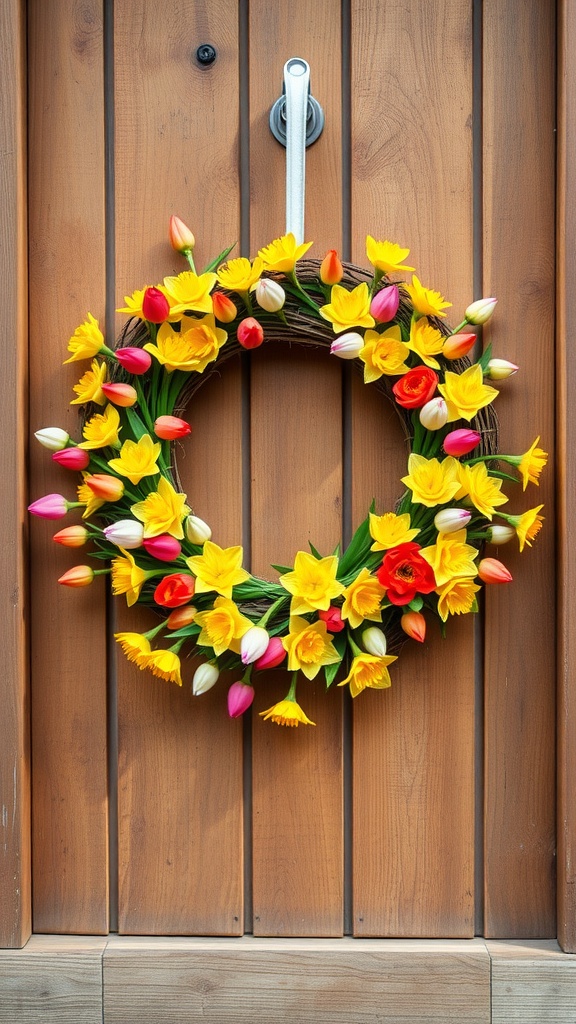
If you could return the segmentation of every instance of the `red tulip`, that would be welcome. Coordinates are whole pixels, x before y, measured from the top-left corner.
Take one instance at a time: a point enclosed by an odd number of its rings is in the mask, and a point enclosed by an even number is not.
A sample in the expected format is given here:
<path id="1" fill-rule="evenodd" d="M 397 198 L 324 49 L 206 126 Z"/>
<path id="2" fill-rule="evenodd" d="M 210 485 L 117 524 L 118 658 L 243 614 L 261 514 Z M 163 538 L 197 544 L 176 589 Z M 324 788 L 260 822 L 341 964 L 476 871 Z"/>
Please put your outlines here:
<path id="1" fill-rule="evenodd" d="M 154 425 L 154 432 L 160 438 L 166 440 L 173 440 L 184 437 L 191 433 L 191 426 L 184 420 L 177 417 L 166 415 L 157 418 Z"/>
<path id="2" fill-rule="evenodd" d="M 327 630 L 332 633 L 337 633 L 342 631 L 345 627 L 345 623 L 342 618 L 340 609 L 335 606 L 331 606 L 326 610 L 321 610 L 317 613 L 320 619 L 325 622 Z"/>
<path id="3" fill-rule="evenodd" d="M 145 291 L 142 306 L 142 312 L 146 320 L 151 323 L 158 324 L 163 323 L 167 318 L 169 314 L 170 308 L 168 300 L 161 290 L 155 287 L 148 287 Z"/>
<path id="4" fill-rule="evenodd" d="M 130 373 L 136 375 L 140 375 L 146 372 L 150 368 L 151 362 L 151 355 L 142 349 L 137 347 L 124 347 L 116 350 L 115 354 L 119 364 Z"/>
<path id="5" fill-rule="evenodd" d="M 79 471 L 86 469 L 88 467 L 90 460 L 89 452 L 76 447 L 70 447 L 53 452 L 52 457 L 53 461 L 66 468 Z"/>
<path id="6" fill-rule="evenodd" d="M 194 594 L 195 588 L 195 578 L 185 573 L 176 573 L 164 577 L 157 586 L 154 593 L 154 601 L 159 605 L 163 607 L 176 608 L 186 604 L 190 601 Z"/>
<path id="7" fill-rule="evenodd" d="M 237 329 L 237 337 L 240 344 L 246 349 L 253 349 L 260 346 L 264 339 L 264 334 L 263 329 L 259 322 L 254 317 L 248 317 L 241 321 Z"/>
<path id="8" fill-rule="evenodd" d="M 143 539 L 143 545 L 146 551 L 153 557 L 166 562 L 173 561 L 178 558 L 181 552 L 181 546 L 179 541 L 167 533 L 153 537 Z"/>

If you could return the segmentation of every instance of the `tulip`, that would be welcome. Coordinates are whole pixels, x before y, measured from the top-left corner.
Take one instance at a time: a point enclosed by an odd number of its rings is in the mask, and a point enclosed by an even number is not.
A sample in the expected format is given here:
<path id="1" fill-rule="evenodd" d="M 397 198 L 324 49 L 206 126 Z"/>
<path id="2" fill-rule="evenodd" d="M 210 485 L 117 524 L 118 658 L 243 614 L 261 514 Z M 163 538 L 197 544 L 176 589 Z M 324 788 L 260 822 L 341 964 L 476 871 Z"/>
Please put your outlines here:
<path id="1" fill-rule="evenodd" d="M 157 417 L 154 426 L 154 431 L 157 436 L 164 440 L 173 440 L 184 437 L 191 433 L 191 427 L 184 419 L 168 415 Z"/>
<path id="2" fill-rule="evenodd" d="M 424 642 L 426 633 L 426 622 L 424 616 L 419 612 L 410 611 L 404 614 L 401 618 L 401 627 L 406 634 L 413 639 L 419 642 Z"/>
<path id="3" fill-rule="evenodd" d="M 171 215 L 169 223 L 169 238 L 172 248 L 177 252 L 184 254 L 194 248 L 195 244 L 195 238 L 192 232 L 181 219 L 174 215 Z"/>
<path id="4" fill-rule="evenodd" d="M 89 535 L 88 530 L 84 527 L 80 525 L 76 525 L 67 527 L 53 535 L 53 540 L 58 543 L 66 547 L 74 548 L 83 546 L 87 542 Z"/>
<path id="5" fill-rule="evenodd" d="M 69 507 L 73 507 L 74 503 L 69 503 L 62 495 L 55 493 L 50 493 L 32 503 L 28 507 L 28 511 L 33 514 L 42 518 L 49 519 L 56 519 L 61 518 L 67 514 Z"/>
<path id="6" fill-rule="evenodd" d="M 170 608 L 176 608 L 189 603 L 195 592 L 195 578 L 186 573 L 174 573 L 163 578 L 157 586 L 154 592 L 154 600 L 159 606 Z"/>
<path id="7" fill-rule="evenodd" d="M 370 313 L 375 320 L 382 323 L 388 323 L 393 319 L 397 312 L 399 306 L 400 296 L 398 286 L 393 284 L 378 291 L 374 296 L 370 305 Z"/>
<path id="8" fill-rule="evenodd" d="M 142 349 L 137 347 L 126 347 L 115 350 L 115 355 L 118 362 L 125 370 L 134 375 L 140 375 L 145 373 L 150 367 L 152 358 L 150 354 Z"/>
<path id="9" fill-rule="evenodd" d="M 241 660 L 244 665 L 250 664 L 262 657 L 267 649 L 270 638 L 267 630 L 259 626 L 252 626 L 242 637 L 240 643 L 240 652 Z"/>
<path id="10" fill-rule="evenodd" d="M 377 627 L 369 627 L 362 632 L 362 641 L 367 652 L 372 655 L 378 657 L 385 657 L 387 648 L 387 644 L 386 637 L 383 631 Z"/>
<path id="11" fill-rule="evenodd" d="M 128 550 L 136 549 L 142 546 L 144 530 L 143 524 L 133 519 L 128 519 L 124 520 L 120 520 L 104 528 L 103 532 L 106 538 L 110 543 Z"/>
<path id="12" fill-rule="evenodd" d="M 349 360 L 357 358 L 364 345 L 364 339 L 358 332 L 348 332 L 336 338 L 331 344 L 330 353 L 337 356 L 342 359 Z"/>
<path id="13" fill-rule="evenodd" d="M 217 667 L 210 663 L 203 663 L 198 668 L 194 674 L 192 684 L 192 691 L 195 696 L 201 695 L 211 689 L 217 681 L 219 676 L 219 671 Z"/>
<path id="14" fill-rule="evenodd" d="M 130 385 L 125 383 L 108 383 L 102 385 L 101 389 L 108 400 L 117 406 L 124 407 L 130 407 L 136 404 L 138 398 L 136 390 Z"/>
<path id="15" fill-rule="evenodd" d="M 474 345 L 478 336 L 474 333 L 458 333 L 446 338 L 442 350 L 442 356 L 449 360 L 456 360 L 461 358 L 467 354 Z"/>
<path id="16" fill-rule="evenodd" d="M 493 314 L 497 299 L 493 298 L 483 298 L 472 303 L 465 309 L 465 321 L 474 325 L 481 325 L 488 321 Z"/>
<path id="17" fill-rule="evenodd" d="M 69 434 L 64 430 L 57 427 L 51 428 L 44 428 L 36 432 L 34 436 L 42 446 L 54 452 L 58 451 L 65 448 L 69 440 Z"/>
<path id="18" fill-rule="evenodd" d="M 258 670 L 271 669 L 276 667 L 282 663 L 286 657 L 287 653 L 279 637 L 271 637 L 265 652 L 262 656 L 255 661 L 254 668 Z"/>
<path id="19" fill-rule="evenodd" d="M 248 317 L 241 321 L 237 329 L 237 337 L 240 344 L 246 349 L 253 349 L 260 346 L 264 339 L 264 334 L 263 329 L 259 322 L 254 317 Z"/>
<path id="20" fill-rule="evenodd" d="M 321 281 L 325 284 L 331 286 L 339 284 L 342 279 L 344 272 L 343 267 L 336 250 L 332 249 L 327 252 L 320 266 L 319 274 Z"/>
<path id="21" fill-rule="evenodd" d="M 261 308 L 268 312 L 274 313 L 279 311 L 283 308 L 286 298 L 286 293 L 280 284 L 272 279 L 263 278 L 258 281 L 255 291 L 256 299 Z"/>
<path id="22" fill-rule="evenodd" d="M 120 500 L 124 493 L 124 483 L 117 477 L 105 474 L 94 474 L 85 478 L 85 482 L 90 488 L 96 497 L 108 502 L 114 502 Z"/>
<path id="23" fill-rule="evenodd" d="M 187 605 L 178 608 L 172 611 L 166 620 L 166 626 L 168 630 L 175 631 L 183 628 L 191 624 L 194 620 L 198 611 L 193 605 Z"/>
<path id="24" fill-rule="evenodd" d="M 446 401 L 441 397 L 435 397 L 426 403 L 420 410 L 419 418 L 422 425 L 427 429 L 433 431 L 440 429 L 446 424 L 448 417 L 448 407 Z"/>
<path id="25" fill-rule="evenodd" d="M 486 376 L 493 380 L 502 380 L 507 378 L 514 374 L 518 371 L 519 367 L 515 364 L 507 360 L 494 358 L 489 361 L 488 364 Z"/>
<path id="26" fill-rule="evenodd" d="M 215 318 L 224 323 L 230 323 L 237 317 L 238 311 L 234 302 L 226 295 L 222 292 L 217 291 L 212 296 L 212 300 L 213 310 Z"/>
<path id="27" fill-rule="evenodd" d="M 181 552 L 181 544 L 177 539 L 167 533 L 149 538 L 143 539 L 143 545 L 148 554 L 159 560 L 168 562 L 173 561 L 178 558 Z"/>
<path id="28" fill-rule="evenodd" d="M 145 289 L 142 305 L 142 311 L 143 315 L 148 322 L 156 324 L 162 324 L 167 318 L 170 311 L 170 306 L 167 298 L 160 289 L 153 287 L 149 287 Z"/>
<path id="29" fill-rule="evenodd" d="M 341 610 L 336 606 L 331 606 L 326 610 L 319 610 L 318 617 L 325 622 L 327 630 L 332 633 L 341 632 L 345 627 L 345 623 L 341 615 Z"/>
<path id="30" fill-rule="evenodd" d="M 189 515 L 185 522 L 185 528 L 187 539 L 193 544 L 201 546 L 212 537 L 212 532 L 209 526 L 200 518 L 194 515 Z"/>
<path id="31" fill-rule="evenodd" d="M 479 562 L 478 569 L 478 575 L 483 582 L 489 584 L 501 584 L 511 582 L 513 578 L 506 566 L 498 560 L 493 558 L 484 558 Z"/>
<path id="32" fill-rule="evenodd" d="M 491 525 L 488 530 L 488 542 L 492 544 L 499 545 L 507 543 L 516 536 L 516 532 L 513 527 L 505 525 Z"/>
<path id="33" fill-rule="evenodd" d="M 89 452 L 76 447 L 69 447 L 53 452 L 52 457 L 53 461 L 68 469 L 79 471 L 86 469 L 88 467 L 90 460 Z"/>
<path id="34" fill-rule="evenodd" d="M 481 436 L 478 432 L 465 428 L 452 431 L 444 437 L 443 447 L 446 454 L 457 457 L 467 454 L 475 448 L 481 440 Z"/>
<path id="35" fill-rule="evenodd" d="M 252 685 L 237 681 L 230 686 L 227 698 L 229 716 L 232 718 L 238 718 L 250 707 L 254 699 L 254 689 Z"/>
<path id="36" fill-rule="evenodd" d="M 455 508 L 447 508 L 438 512 L 434 518 L 434 525 L 439 533 L 450 533 L 455 532 L 466 527 L 471 519 L 471 513 L 463 509 Z"/>
<path id="37" fill-rule="evenodd" d="M 79 565 L 72 568 L 62 575 L 58 580 L 59 583 L 70 587 L 77 588 L 87 586 L 91 584 L 94 578 L 94 572 L 90 566 L 84 565 Z"/>

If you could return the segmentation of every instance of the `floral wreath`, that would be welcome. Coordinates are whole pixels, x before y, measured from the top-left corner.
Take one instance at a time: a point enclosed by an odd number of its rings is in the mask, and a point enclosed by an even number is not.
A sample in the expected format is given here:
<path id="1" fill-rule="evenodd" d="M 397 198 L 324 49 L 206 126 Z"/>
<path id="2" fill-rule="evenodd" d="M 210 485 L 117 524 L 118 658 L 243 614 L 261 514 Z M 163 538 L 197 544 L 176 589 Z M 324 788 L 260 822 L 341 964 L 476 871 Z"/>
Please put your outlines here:
<path id="1" fill-rule="evenodd" d="M 443 631 L 449 617 L 476 611 L 480 584 L 504 584 L 513 578 L 501 561 L 481 554 L 485 542 L 501 545 L 517 536 L 521 552 L 540 531 L 542 504 L 518 516 L 504 512 L 504 482 L 536 483 L 548 457 L 536 440 L 522 456 L 497 453 L 497 423 L 492 404 L 499 391 L 485 380 L 502 381 L 519 368 L 487 350 L 473 362 L 468 355 L 479 348 L 477 333 L 468 329 L 490 319 L 497 299 L 487 298 L 471 303 L 454 332 L 444 325 L 448 301 L 413 275 L 410 283 L 393 282 L 390 277 L 415 270 L 404 263 L 410 250 L 367 236 L 366 253 L 372 272 L 342 263 L 334 249 L 321 261 L 303 258 L 312 243 L 299 244 L 291 233 L 262 248 L 253 261 L 223 253 L 198 274 L 193 260 L 194 235 L 178 217 L 170 218 L 170 245 L 185 257 L 191 269 L 127 296 L 122 311 L 131 317 L 114 349 L 109 348 L 91 313 L 68 342 L 69 362 L 92 360 L 74 389 L 73 405 L 85 407 L 79 443 L 58 427 L 40 430 L 35 435 L 57 463 L 82 474 L 76 501 L 51 493 L 28 506 L 31 513 L 53 520 L 81 508 L 83 523 L 64 527 L 53 539 L 71 549 L 91 543 L 90 556 L 110 564 L 106 569 L 77 564 L 58 579 L 70 588 L 88 586 L 96 576 L 110 572 L 113 593 L 155 609 L 162 621 L 146 633 L 121 632 L 114 635 L 129 661 L 163 679 L 182 685 L 181 652 L 202 656 L 191 681 L 195 696 L 213 687 L 224 669 L 239 674 L 226 695 L 230 717 L 239 717 L 252 705 L 260 671 L 285 666 L 292 675 L 287 696 L 259 714 L 282 726 L 313 725 L 295 698 L 299 673 L 310 681 L 322 672 L 329 688 L 344 664 L 340 686 L 349 685 L 352 698 L 368 688 L 390 687 L 389 667 L 407 638 L 424 643 L 427 617 L 439 617 Z M 257 578 L 244 568 L 242 546 L 220 547 L 207 524 L 194 514 L 178 480 L 173 442 L 191 432 L 184 415 L 189 400 L 214 367 L 241 350 L 258 347 L 269 337 L 325 346 L 338 358 L 357 361 L 367 384 L 376 384 L 393 402 L 404 424 L 410 448 L 403 492 L 394 511 L 371 508 L 345 550 L 322 555 L 315 549 L 297 552 L 293 566 L 273 566 L 280 574 L 277 583 Z"/>

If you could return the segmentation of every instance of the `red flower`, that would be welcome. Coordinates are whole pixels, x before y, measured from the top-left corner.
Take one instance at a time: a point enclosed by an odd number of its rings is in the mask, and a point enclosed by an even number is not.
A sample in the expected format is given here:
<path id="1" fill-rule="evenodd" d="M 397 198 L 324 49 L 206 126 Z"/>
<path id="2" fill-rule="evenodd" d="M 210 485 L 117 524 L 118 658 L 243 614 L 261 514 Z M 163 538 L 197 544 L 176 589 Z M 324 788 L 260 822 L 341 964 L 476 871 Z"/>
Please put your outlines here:
<path id="1" fill-rule="evenodd" d="M 434 395 L 439 381 L 438 375 L 429 367 L 422 365 L 411 369 L 395 383 L 392 389 L 398 403 L 405 408 L 412 409 L 423 407 Z"/>
<path id="2" fill-rule="evenodd" d="M 194 594 L 195 588 L 195 578 L 185 573 L 176 573 L 167 576 L 162 579 L 156 588 L 154 594 L 154 601 L 159 605 L 163 607 L 176 608 L 186 604 L 190 601 Z"/>
<path id="3" fill-rule="evenodd" d="M 260 346 L 264 339 L 264 333 L 261 325 L 254 317 L 249 317 L 242 320 L 238 326 L 237 331 L 237 337 L 240 344 L 246 349 L 252 349 Z"/>
<path id="4" fill-rule="evenodd" d="M 145 291 L 142 304 L 142 311 L 145 319 L 152 323 L 159 324 L 164 322 L 168 317 L 170 310 L 169 302 L 166 297 L 158 288 L 152 287 L 148 287 Z"/>
<path id="5" fill-rule="evenodd" d="M 340 609 L 335 606 L 331 606 L 326 610 L 320 610 L 318 614 L 319 618 L 325 622 L 327 630 L 332 633 L 336 633 L 342 631 L 345 627 L 345 623 L 342 618 Z"/>
<path id="6" fill-rule="evenodd" d="M 436 588 L 436 582 L 432 568 L 419 553 L 420 545 L 414 542 L 408 542 L 391 549 L 386 554 L 383 559 L 381 568 L 377 571 L 376 575 L 381 584 L 386 588 L 386 597 L 393 605 L 402 606 L 410 603 L 418 593 L 429 594 Z"/>

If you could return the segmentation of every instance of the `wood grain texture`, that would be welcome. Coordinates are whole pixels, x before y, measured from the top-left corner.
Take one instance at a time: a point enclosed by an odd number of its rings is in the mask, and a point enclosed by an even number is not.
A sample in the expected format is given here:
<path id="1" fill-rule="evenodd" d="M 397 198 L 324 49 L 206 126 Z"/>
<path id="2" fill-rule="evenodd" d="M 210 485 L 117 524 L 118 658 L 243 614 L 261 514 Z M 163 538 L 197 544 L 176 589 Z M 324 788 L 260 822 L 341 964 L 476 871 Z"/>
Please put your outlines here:
<path id="1" fill-rule="evenodd" d="M 555 942 L 540 943 L 487 942 L 487 948 L 490 956 L 492 969 L 492 1024 L 573 1024 L 576 1004 L 576 957 L 564 955 Z"/>
<path id="2" fill-rule="evenodd" d="M 253 718 L 253 879 L 254 933 L 258 935 L 342 935 L 343 924 L 342 694 L 336 690 L 327 701 L 322 673 L 312 685 L 301 676 L 297 696 L 307 715 L 318 726 L 287 730 L 262 720 L 257 714 L 285 696 L 291 683 L 288 674 L 279 670 L 258 685 Z M 308 550 L 309 540 L 325 555 L 333 551 L 341 536 L 342 483 L 341 366 L 331 364 L 328 351 L 306 352 L 294 345 L 281 351 L 273 341 L 251 360 L 252 571 L 274 577 L 270 562 L 291 565 L 298 550 Z M 326 18 L 323 5 L 311 5 L 302 0 L 286 6 L 258 0 L 250 5 L 250 115 L 251 193 L 250 230 L 253 252 L 285 231 L 285 150 L 273 139 L 268 126 L 269 109 L 280 93 L 285 60 L 298 55 L 310 62 L 313 94 L 325 108 L 326 127 L 318 142 L 307 151 L 306 239 L 315 239 L 311 255 L 323 256 L 328 247 L 341 247 L 340 20 Z M 270 59 L 270 39 L 274 40 L 274 60 Z"/>
<path id="3" fill-rule="evenodd" d="M 187 268 L 167 244 L 168 217 L 175 212 L 191 226 L 197 238 L 195 254 L 199 268 L 239 236 L 238 133 L 238 69 L 237 4 L 231 0 L 212 2 L 161 3 L 145 1 L 116 7 L 115 39 L 116 143 L 116 243 L 118 296 Z M 192 666 L 187 664 L 182 692 L 133 669 L 120 654 L 117 660 L 119 691 L 119 819 L 120 929 L 125 932 L 236 934 L 242 931 L 242 772 L 241 723 L 227 719 L 224 678 L 212 693 L 197 699 L 190 696 Z M 196 396 L 188 411 L 193 433 L 190 443 L 177 452 L 182 480 L 194 510 L 211 524 L 215 541 L 225 546 L 242 541 L 240 368 L 229 365 Z M 209 41 L 219 54 L 211 67 L 203 70 L 195 60 L 196 47 Z"/>
<path id="4" fill-rule="evenodd" d="M 431 627 L 424 648 L 414 651 L 407 646 L 391 669 L 392 687 L 388 692 L 362 694 L 354 703 L 353 850 L 354 935 L 362 936 L 473 935 L 474 807 L 474 686 L 472 622 L 449 622 L 446 642 Z M 471 3 L 465 2 L 378 3 L 374 0 L 352 0 L 352 259 L 365 265 L 365 235 L 411 247 L 409 264 L 416 266 L 421 282 L 440 291 L 453 302 L 456 321 L 472 290 L 471 65 Z M 402 489 L 400 478 L 406 472 L 406 449 L 392 406 L 356 380 L 353 387 L 353 519 L 358 523 L 375 497 L 378 513 L 393 509 Z"/>
<path id="5" fill-rule="evenodd" d="M 87 937 L 58 937 L 34 935 L 25 948 L 16 953 L 0 952 L 0 1024 L 70 1024 L 102 1024 L 102 958 L 105 945 L 105 940 Z"/>
<path id="6" fill-rule="evenodd" d="M 555 4 L 488 0 L 483 5 L 484 225 L 484 294 L 499 297 L 497 312 L 484 338 L 494 344 L 494 352 L 521 365 L 519 376 L 502 388 L 496 406 L 501 426 L 500 451 L 524 453 L 539 433 L 542 447 L 554 457 L 554 302 L 555 280 L 554 200 L 555 182 Z M 486 588 L 485 701 L 485 934 L 490 937 L 546 937 L 555 935 L 555 606 L 555 549 L 553 475 L 549 467 L 538 489 L 531 484 L 525 494 L 511 484 L 509 509 L 515 513 L 544 503 L 545 526 L 532 548 L 519 555 L 515 542 L 498 552 L 516 579 L 512 588 Z"/>
<path id="7" fill-rule="evenodd" d="M 104 322 L 104 149 L 102 3 L 92 0 L 80 4 L 67 0 L 55 6 L 33 1 L 29 6 L 29 211 L 31 316 L 30 321 L 30 429 L 56 425 L 65 428 L 73 438 L 81 438 L 78 410 L 70 405 L 71 389 L 86 367 L 78 363 L 62 368 L 68 339 L 88 311 Z M 36 930 L 75 932 L 104 932 L 108 930 L 107 883 L 106 667 L 104 589 L 101 582 L 80 591 L 58 586 L 56 580 L 65 570 L 82 559 L 52 543 L 55 524 L 35 519 L 31 524 L 31 634 L 33 777 L 34 926 Z M 76 495 L 76 476 L 57 469 L 48 452 L 32 440 L 30 490 L 31 499 L 57 490 L 73 501 Z"/>

